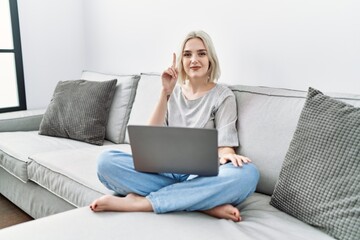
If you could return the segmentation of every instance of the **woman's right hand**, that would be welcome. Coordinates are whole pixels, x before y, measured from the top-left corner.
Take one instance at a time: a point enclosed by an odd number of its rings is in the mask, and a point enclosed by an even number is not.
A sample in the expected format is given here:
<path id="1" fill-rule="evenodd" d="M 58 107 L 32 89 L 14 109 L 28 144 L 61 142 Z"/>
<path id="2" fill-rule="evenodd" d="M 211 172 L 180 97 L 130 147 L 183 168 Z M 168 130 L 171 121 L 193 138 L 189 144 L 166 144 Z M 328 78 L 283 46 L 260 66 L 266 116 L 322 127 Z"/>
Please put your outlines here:
<path id="1" fill-rule="evenodd" d="M 169 98 L 172 93 L 177 81 L 178 75 L 178 71 L 176 67 L 176 55 L 174 52 L 173 57 L 173 65 L 163 72 L 161 76 L 163 88 L 158 102 L 154 110 L 154 111 L 149 120 L 149 125 L 162 126 L 164 125 L 166 113 L 167 111 L 167 102 Z"/>
<path id="2" fill-rule="evenodd" d="M 176 67 L 176 55 L 177 54 L 173 53 L 173 62 L 172 66 L 167 69 L 163 72 L 161 76 L 162 80 L 163 89 L 167 96 L 170 96 L 176 84 L 178 76 L 178 71 Z"/>

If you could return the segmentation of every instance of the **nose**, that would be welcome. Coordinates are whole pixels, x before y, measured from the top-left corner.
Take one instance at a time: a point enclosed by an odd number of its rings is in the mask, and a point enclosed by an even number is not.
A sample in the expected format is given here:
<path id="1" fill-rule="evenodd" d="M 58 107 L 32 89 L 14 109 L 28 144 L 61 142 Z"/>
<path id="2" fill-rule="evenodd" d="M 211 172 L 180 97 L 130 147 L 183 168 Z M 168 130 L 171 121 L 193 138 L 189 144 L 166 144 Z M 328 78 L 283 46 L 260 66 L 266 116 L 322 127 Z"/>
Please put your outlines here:
<path id="1" fill-rule="evenodd" d="M 192 63 L 194 63 L 198 62 L 197 57 L 195 54 L 193 55 L 192 55 L 191 59 L 190 59 Z"/>

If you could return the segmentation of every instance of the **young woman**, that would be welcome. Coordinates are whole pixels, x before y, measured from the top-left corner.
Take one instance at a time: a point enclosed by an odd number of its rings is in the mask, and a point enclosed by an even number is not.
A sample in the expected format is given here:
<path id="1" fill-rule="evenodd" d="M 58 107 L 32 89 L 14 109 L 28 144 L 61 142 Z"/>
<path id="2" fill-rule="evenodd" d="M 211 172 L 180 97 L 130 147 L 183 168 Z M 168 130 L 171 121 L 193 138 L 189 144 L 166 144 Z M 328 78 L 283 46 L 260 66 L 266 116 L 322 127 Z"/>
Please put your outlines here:
<path id="1" fill-rule="evenodd" d="M 174 53 L 172 66 L 162 73 L 162 89 L 159 101 L 149 122 L 150 125 L 160 125 L 205 128 L 216 128 L 218 132 L 218 150 L 220 165 L 218 177 L 205 177 L 182 174 L 163 173 L 153 174 L 138 172 L 134 170 L 132 155 L 116 150 L 106 151 L 100 155 L 98 165 L 98 177 L 105 186 L 123 197 L 107 195 L 96 200 L 89 206 L 94 212 L 103 211 L 145 211 L 159 213 L 178 211 L 200 211 L 214 217 L 236 221 L 241 221 L 240 212 L 235 206 L 243 201 L 254 192 L 259 178 L 258 170 L 247 157 L 237 155 L 234 148 L 238 146 L 238 137 L 236 128 L 237 114 L 235 96 L 226 86 L 215 83 L 220 76 L 220 68 L 213 44 L 208 34 L 202 31 L 195 31 L 188 34 L 183 42 L 176 66 L 176 57 Z"/>

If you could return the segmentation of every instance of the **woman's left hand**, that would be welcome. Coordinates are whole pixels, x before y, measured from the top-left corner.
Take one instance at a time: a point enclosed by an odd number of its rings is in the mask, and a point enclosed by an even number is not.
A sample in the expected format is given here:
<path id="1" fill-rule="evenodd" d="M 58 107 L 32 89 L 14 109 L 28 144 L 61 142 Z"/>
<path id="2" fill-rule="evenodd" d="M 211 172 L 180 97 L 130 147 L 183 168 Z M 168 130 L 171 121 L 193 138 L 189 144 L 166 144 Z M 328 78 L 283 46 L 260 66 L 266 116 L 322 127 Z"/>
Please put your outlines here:
<path id="1" fill-rule="evenodd" d="M 244 162 L 246 164 L 251 162 L 252 161 L 248 158 L 240 155 L 238 155 L 234 153 L 224 153 L 219 156 L 219 161 L 221 165 L 231 161 L 234 166 L 238 167 L 242 167 Z"/>

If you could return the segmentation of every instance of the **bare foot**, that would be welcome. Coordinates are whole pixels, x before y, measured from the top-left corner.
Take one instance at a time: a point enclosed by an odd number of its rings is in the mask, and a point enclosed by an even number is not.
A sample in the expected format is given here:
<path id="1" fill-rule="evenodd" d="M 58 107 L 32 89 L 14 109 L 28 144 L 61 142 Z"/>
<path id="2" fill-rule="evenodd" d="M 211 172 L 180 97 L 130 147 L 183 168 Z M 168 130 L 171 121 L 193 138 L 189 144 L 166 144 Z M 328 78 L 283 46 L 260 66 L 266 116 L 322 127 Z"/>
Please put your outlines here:
<path id="1" fill-rule="evenodd" d="M 224 204 L 226 205 L 221 205 L 208 210 L 202 211 L 204 213 L 211 216 L 222 219 L 226 219 L 231 220 L 235 222 L 237 222 L 241 221 L 241 218 L 239 210 L 235 207 L 229 204 Z"/>
<path id="2" fill-rule="evenodd" d="M 108 211 L 132 212 L 151 212 L 153 211 L 151 203 L 144 197 L 133 193 L 129 193 L 126 197 L 119 197 L 110 195 L 106 195 L 101 197 L 97 199 L 90 205 L 90 209 L 95 212 Z"/>

